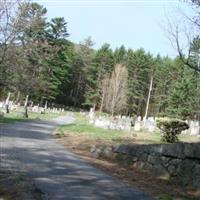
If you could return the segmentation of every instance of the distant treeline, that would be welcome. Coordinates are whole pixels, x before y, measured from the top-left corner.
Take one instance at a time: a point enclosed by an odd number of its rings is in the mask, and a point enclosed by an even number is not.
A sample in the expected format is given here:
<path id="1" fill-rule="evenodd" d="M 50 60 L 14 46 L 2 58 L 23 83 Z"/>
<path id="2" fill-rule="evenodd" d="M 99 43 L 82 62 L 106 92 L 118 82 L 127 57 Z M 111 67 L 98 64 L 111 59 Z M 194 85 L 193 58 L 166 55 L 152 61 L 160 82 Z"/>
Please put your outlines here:
<path id="1" fill-rule="evenodd" d="M 48 101 L 53 103 L 87 109 L 94 106 L 96 110 L 113 114 L 139 115 L 144 116 L 148 98 L 150 96 L 149 103 L 148 115 L 153 116 L 162 116 L 164 115 L 183 118 L 199 118 L 200 114 L 200 74 L 184 65 L 182 61 L 179 57 L 172 59 L 168 57 L 154 56 L 143 49 L 134 50 L 126 48 L 122 46 L 114 50 L 111 49 L 109 44 L 105 44 L 96 51 L 93 47 L 93 41 L 89 38 L 79 44 L 74 44 L 67 39 L 69 35 L 65 19 L 61 17 L 54 18 L 49 21 L 45 18 L 47 11 L 43 6 L 36 3 L 22 3 L 18 4 L 13 2 L 3 5 L 8 8 L 5 13 L 0 10 L 0 20 L 5 22 L 0 25 L 1 30 L 0 37 L 0 65 L 1 69 L 0 80 L 0 98 L 5 99 L 8 92 L 12 93 L 11 99 L 17 102 L 23 101 L 25 96 L 29 95 L 30 100 L 35 103 Z M 8 15 L 4 14 L 8 11 Z"/>

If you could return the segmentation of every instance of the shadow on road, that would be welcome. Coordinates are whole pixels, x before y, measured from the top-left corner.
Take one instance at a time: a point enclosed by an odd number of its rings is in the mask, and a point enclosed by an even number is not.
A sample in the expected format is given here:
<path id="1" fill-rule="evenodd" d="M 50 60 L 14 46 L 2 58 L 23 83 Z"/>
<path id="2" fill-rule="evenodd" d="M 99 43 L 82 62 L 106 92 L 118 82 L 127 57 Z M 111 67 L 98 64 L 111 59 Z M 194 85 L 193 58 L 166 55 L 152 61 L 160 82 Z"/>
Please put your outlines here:
<path id="1" fill-rule="evenodd" d="M 49 122 L 39 121 L 35 122 L 21 123 L 5 127 L 1 129 L 2 142 L 1 161 L 1 168 L 14 170 L 13 171 L 26 173 L 29 178 L 34 181 L 35 185 L 45 194 L 45 199 L 68 200 L 74 199 L 95 200 L 104 200 L 111 199 L 120 200 L 124 199 L 129 200 L 151 200 L 153 199 L 138 191 L 120 182 L 120 181 L 112 177 L 93 167 L 73 154 L 65 150 L 64 147 L 56 143 L 54 138 L 51 133 L 56 126 L 57 122 Z"/>

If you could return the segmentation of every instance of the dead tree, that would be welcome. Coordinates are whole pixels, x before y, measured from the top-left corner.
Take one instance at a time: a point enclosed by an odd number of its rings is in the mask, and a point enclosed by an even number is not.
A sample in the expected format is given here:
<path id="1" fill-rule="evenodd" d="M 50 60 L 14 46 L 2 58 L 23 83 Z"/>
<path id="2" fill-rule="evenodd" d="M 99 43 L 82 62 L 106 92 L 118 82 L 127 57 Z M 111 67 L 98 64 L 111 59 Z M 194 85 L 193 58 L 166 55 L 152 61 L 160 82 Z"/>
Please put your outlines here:
<path id="1" fill-rule="evenodd" d="M 196 9 L 196 15 L 191 17 L 189 15 L 182 11 L 179 12 L 181 18 L 180 22 L 175 22 L 172 20 L 168 18 L 167 19 L 165 23 L 167 24 L 167 28 L 164 28 L 167 33 L 167 36 L 172 46 L 177 52 L 179 56 L 179 57 L 184 65 L 198 72 L 200 72 L 200 31 L 199 33 L 200 27 L 200 16 L 199 12 L 200 6 L 199 0 L 191 0 L 192 4 L 192 8 Z"/>
<path id="2" fill-rule="evenodd" d="M 120 113 L 125 108 L 127 101 L 127 81 L 128 73 L 126 67 L 120 64 L 117 64 L 109 80 L 109 85 L 106 93 L 104 99 L 105 103 L 105 107 L 107 111 L 111 113 L 112 117 L 115 114 Z"/>

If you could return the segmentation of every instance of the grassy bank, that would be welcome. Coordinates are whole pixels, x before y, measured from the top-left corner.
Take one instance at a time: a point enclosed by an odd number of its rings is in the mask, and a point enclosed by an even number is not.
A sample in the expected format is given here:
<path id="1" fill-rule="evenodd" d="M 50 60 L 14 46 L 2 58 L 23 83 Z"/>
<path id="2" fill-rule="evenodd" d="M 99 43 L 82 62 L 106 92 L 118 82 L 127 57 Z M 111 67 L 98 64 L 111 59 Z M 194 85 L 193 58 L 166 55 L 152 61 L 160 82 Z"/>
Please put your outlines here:
<path id="1" fill-rule="evenodd" d="M 130 143 L 150 144 L 161 143 L 161 136 L 159 132 L 149 133 L 144 131 L 136 132 L 133 129 L 132 131 L 128 133 L 126 132 L 107 129 L 98 128 L 88 124 L 88 120 L 86 116 L 77 113 L 75 114 L 76 118 L 76 119 L 75 123 L 67 125 L 60 126 L 58 130 L 58 133 L 62 136 L 68 135 L 75 136 L 85 136 L 90 138 L 94 140 L 96 139 L 98 140 L 102 140 L 106 142 L 121 143 L 127 142 Z M 183 135 L 183 134 L 178 136 L 181 143 L 182 142 L 196 142 L 200 140 L 195 136 L 187 135 Z"/>

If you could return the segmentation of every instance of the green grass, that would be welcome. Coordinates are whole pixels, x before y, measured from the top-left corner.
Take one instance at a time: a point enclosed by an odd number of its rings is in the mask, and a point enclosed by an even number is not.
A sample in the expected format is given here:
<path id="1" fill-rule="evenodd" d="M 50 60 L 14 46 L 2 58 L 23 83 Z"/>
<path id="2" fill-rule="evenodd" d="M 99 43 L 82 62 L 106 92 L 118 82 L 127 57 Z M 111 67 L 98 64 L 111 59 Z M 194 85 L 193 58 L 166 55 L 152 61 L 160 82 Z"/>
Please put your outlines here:
<path id="1" fill-rule="evenodd" d="M 87 117 L 82 115 L 78 113 L 74 113 L 76 118 L 76 119 L 75 123 L 67 125 L 62 125 L 58 128 L 58 132 L 62 134 L 60 135 L 63 135 L 63 133 L 68 133 L 77 135 L 84 135 L 92 137 L 98 139 L 102 139 L 111 140 L 119 138 L 123 136 L 123 132 L 121 131 L 111 130 L 107 130 L 100 128 L 98 128 L 88 124 L 88 120 Z"/>
<path id="2" fill-rule="evenodd" d="M 12 111 L 8 114 L 5 114 L 4 117 L 0 117 L 0 124 L 12 123 L 19 122 L 23 122 L 33 120 L 35 119 L 48 120 L 55 118 L 61 115 L 61 114 L 57 113 L 47 113 L 43 114 L 31 112 L 28 112 L 28 118 L 23 118 L 22 115 L 22 111 L 18 110 L 20 111 Z M 62 113 L 63 116 L 65 114 L 63 113 Z"/>
<path id="3" fill-rule="evenodd" d="M 113 139 L 118 138 L 123 135 L 123 132 L 119 131 L 111 130 L 104 130 L 106 129 L 99 128 L 89 125 L 87 121 L 88 121 L 86 117 L 79 114 L 80 113 L 75 113 L 76 120 L 75 123 L 67 125 L 61 125 L 59 128 L 59 132 L 63 133 L 68 132 L 75 134 L 81 134 L 90 136 L 95 138 L 102 139 Z"/>
<path id="4" fill-rule="evenodd" d="M 105 130 L 100 128 L 95 127 L 85 124 L 78 124 L 74 123 L 76 124 L 65 125 L 61 126 L 59 130 L 62 132 L 70 132 L 76 134 L 82 134 L 91 136 L 97 138 L 106 139 L 110 139 L 117 138 L 123 135 L 122 134 L 120 131 L 109 130 Z"/>
<path id="5" fill-rule="evenodd" d="M 90 125 L 89 126 L 87 117 L 78 113 L 75 113 L 76 120 L 75 123 L 67 125 L 63 125 L 59 127 L 58 131 L 62 137 L 65 133 L 70 134 L 68 133 L 76 135 L 79 134 L 93 137 L 94 138 L 105 140 L 112 140 L 118 143 L 124 142 L 125 137 L 127 142 L 130 137 L 131 142 L 133 142 L 143 144 L 149 144 L 162 143 L 161 140 L 161 136 L 159 132 L 152 133 L 148 133 L 144 131 L 136 132 L 132 131 L 131 133 L 125 133 L 121 131 L 111 130 L 107 130 Z M 200 140 L 195 136 L 185 135 L 180 135 L 179 138 L 180 142 L 196 142 Z"/>
<path id="6" fill-rule="evenodd" d="M 147 132 L 143 131 L 139 131 L 141 132 L 135 132 L 132 134 L 137 134 L 137 138 L 138 142 L 140 141 L 142 141 L 140 142 L 145 141 L 145 143 L 163 143 L 165 142 L 161 142 L 161 133 L 160 135 L 159 131 L 152 133 Z M 196 142 L 200 140 L 196 137 L 198 136 L 186 135 L 180 134 L 182 135 L 178 135 L 179 141 L 182 142 Z"/>

